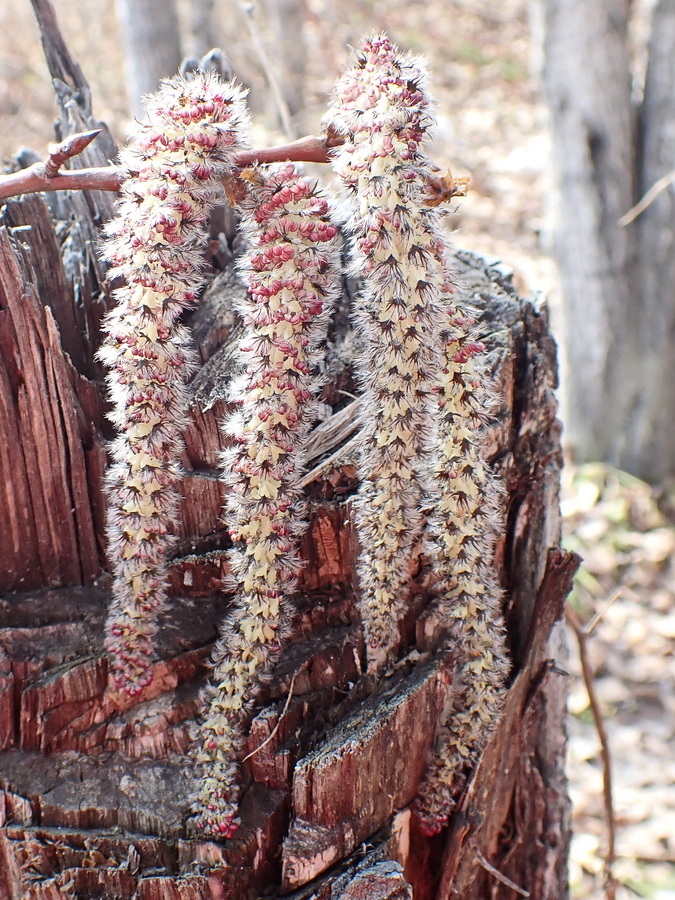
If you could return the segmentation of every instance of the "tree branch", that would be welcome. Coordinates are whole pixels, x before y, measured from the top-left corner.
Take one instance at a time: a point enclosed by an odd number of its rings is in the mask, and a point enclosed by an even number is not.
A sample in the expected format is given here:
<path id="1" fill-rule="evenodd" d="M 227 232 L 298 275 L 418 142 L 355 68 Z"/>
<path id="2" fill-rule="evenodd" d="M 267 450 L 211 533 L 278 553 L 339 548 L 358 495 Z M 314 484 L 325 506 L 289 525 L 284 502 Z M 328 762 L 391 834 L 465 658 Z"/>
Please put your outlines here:
<path id="1" fill-rule="evenodd" d="M 57 145 L 51 147 L 48 158 L 25 169 L 0 177 L 0 201 L 16 195 L 45 191 L 68 190 L 87 190 L 118 191 L 125 177 L 123 169 L 117 166 L 60 171 L 60 167 L 67 160 L 81 152 L 99 132 L 93 131 L 74 135 Z M 266 163 L 290 161 L 327 163 L 329 159 L 329 150 L 342 142 L 339 137 L 330 134 L 326 137 L 308 136 L 282 146 L 242 152 L 235 157 L 235 164 L 240 170 L 257 163 Z"/>
<path id="2" fill-rule="evenodd" d="M 652 204 L 659 195 L 675 181 L 675 169 L 674 169 L 654 183 L 638 203 L 634 206 L 618 220 L 619 226 L 624 227 L 633 221 Z"/>

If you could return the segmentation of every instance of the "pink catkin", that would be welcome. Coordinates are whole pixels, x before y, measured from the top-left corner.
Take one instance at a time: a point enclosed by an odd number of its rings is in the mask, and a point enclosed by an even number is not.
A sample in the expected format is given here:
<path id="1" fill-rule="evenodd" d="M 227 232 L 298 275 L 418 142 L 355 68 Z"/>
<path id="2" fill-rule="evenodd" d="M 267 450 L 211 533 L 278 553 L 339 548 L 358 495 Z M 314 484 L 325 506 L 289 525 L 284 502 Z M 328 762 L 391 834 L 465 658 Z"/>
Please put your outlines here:
<path id="1" fill-rule="evenodd" d="M 438 446 L 433 473 L 439 488 L 439 500 L 428 522 L 429 546 L 435 580 L 437 618 L 446 633 L 446 643 L 457 660 L 457 676 L 453 686 L 453 704 L 443 713 L 415 805 L 415 812 L 423 832 L 432 836 L 446 826 L 457 800 L 501 716 L 510 665 L 502 611 L 503 597 L 495 567 L 495 547 L 504 530 L 503 511 L 504 489 L 484 457 L 483 430 L 493 418 L 497 402 L 486 367 L 485 346 L 476 339 L 476 329 L 472 318 L 456 296 L 449 308 L 444 333 L 444 360 L 441 372 L 441 398 L 438 423 Z"/>
<path id="2" fill-rule="evenodd" d="M 332 308 L 340 287 L 338 237 L 325 198 L 289 164 L 268 170 L 260 168 L 246 173 L 250 187 L 243 227 L 251 246 L 242 266 L 250 294 L 240 307 L 246 333 L 239 347 L 244 373 L 230 393 L 238 409 L 224 426 L 236 445 L 223 459 L 224 478 L 229 487 L 225 512 L 234 546 L 230 557 L 236 592 L 234 612 L 224 623 L 213 657 L 213 686 L 206 691 L 206 710 L 194 756 L 201 776 L 192 804 L 198 832 L 225 839 L 237 831 L 240 790 L 240 761 L 252 704 L 281 651 L 288 630 L 299 568 L 298 547 L 307 520 L 300 482 L 305 465 L 303 449 L 307 435 L 317 416 L 317 395 L 321 383 L 315 370 Z"/>
<path id="3" fill-rule="evenodd" d="M 202 284 L 203 251 L 206 223 L 210 208 L 223 192 L 219 179 L 231 169 L 235 153 L 242 148 L 241 133 L 247 121 L 243 90 L 234 83 L 222 83 L 214 76 L 198 74 L 193 80 L 169 79 L 147 101 L 148 122 L 119 157 L 127 172 L 116 219 L 109 224 L 104 256 L 114 265 L 110 276 L 122 276 L 126 284 L 115 291 L 117 305 L 104 322 L 105 341 L 98 356 L 108 369 L 107 381 L 113 409 L 109 416 L 119 432 L 111 448 L 112 463 L 106 476 L 108 555 L 114 578 L 113 595 L 106 626 L 106 641 L 115 687 L 134 696 L 150 683 L 157 619 L 165 604 L 167 587 L 166 560 L 173 544 L 179 497 L 176 488 L 181 475 L 182 429 L 187 412 L 185 382 L 196 362 L 187 330 L 178 323 L 182 312 L 194 304 Z"/>
<path id="4" fill-rule="evenodd" d="M 360 466 L 361 487 L 352 507 L 362 549 L 357 566 L 360 592 L 360 610 L 364 626 L 370 670 L 379 671 L 393 659 L 398 642 L 398 623 L 406 611 L 414 560 L 423 541 L 424 509 L 436 491 L 431 475 L 438 407 L 438 383 L 442 357 L 441 333 L 445 319 L 445 272 L 434 250 L 441 241 L 438 212 L 424 203 L 427 198 L 426 180 L 433 168 L 423 149 L 430 120 L 430 102 L 423 89 L 424 72 L 418 59 L 401 53 L 385 35 L 377 35 L 363 43 L 355 61 L 338 83 L 327 123 L 346 138 L 334 152 L 334 168 L 347 190 L 348 223 L 353 259 L 352 273 L 362 279 L 363 288 L 353 317 L 365 347 L 357 362 L 357 374 L 364 390 L 366 410 Z"/>

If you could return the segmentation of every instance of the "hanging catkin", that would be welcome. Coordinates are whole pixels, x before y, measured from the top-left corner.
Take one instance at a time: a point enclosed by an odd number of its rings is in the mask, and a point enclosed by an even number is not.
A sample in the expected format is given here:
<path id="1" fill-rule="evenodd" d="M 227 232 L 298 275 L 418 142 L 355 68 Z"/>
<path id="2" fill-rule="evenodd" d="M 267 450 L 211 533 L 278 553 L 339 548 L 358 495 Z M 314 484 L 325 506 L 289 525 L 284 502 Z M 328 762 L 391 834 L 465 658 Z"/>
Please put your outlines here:
<path id="1" fill-rule="evenodd" d="M 423 508 L 433 495 L 432 456 L 436 441 L 439 377 L 442 354 L 441 332 L 445 323 L 444 272 L 434 249 L 440 241 L 437 211 L 427 204 L 427 178 L 433 169 L 422 148 L 430 122 L 430 102 L 423 89 L 424 76 L 419 60 L 399 52 L 385 35 L 365 40 L 355 62 L 340 80 L 326 121 L 332 129 L 344 136 L 344 143 L 334 151 L 334 169 L 348 189 L 348 231 L 351 236 L 354 274 L 362 279 L 363 288 L 353 319 L 365 345 L 356 370 L 365 394 L 367 412 L 363 434 L 363 453 L 360 465 L 361 488 L 354 504 L 354 517 L 362 550 L 358 565 L 361 610 L 371 670 L 385 665 L 397 643 L 397 623 L 405 611 L 415 554 L 421 540 L 424 524 Z"/>
<path id="2" fill-rule="evenodd" d="M 115 291 L 117 306 L 104 320 L 105 342 L 98 355 L 108 369 L 107 381 L 113 407 L 110 417 L 119 433 L 112 446 L 112 462 L 106 478 L 108 555 L 114 577 L 113 596 L 106 627 L 106 643 L 116 687 L 137 695 L 150 680 L 157 619 L 166 602 L 167 558 L 173 544 L 179 498 L 176 487 L 181 475 L 182 429 L 187 412 L 185 382 L 195 363 L 188 332 L 179 322 L 182 312 L 194 304 L 203 282 L 202 265 L 206 221 L 212 204 L 222 194 L 221 177 L 231 169 L 247 119 L 242 89 L 233 83 L 222 83 L 214 76 L 199 74 L 190 80 L 170 79 L 147 102 L 148 121 L 119 158 L 127 173 L 116 218 L 108 227 L 105 254 L 113 265 L 111 276 L 122 276 L 126 284 Z"/>
<path id="3" fill-rule="evenodd" d="M 268 171 L 262 168 L 243 173 L 250 185 L 242 227 L 251 247 L 242 264 L 250 295 L 240 304 L 246 333 L 239 347 L 244 374 L 232 387 L 231 399 L 239 407 L 224 428 L 236 447 L 223 458 L 224 478 L 228 486 L 225 516 L 234 545 L 230 557 L 236 592 L 234 613 L 225 622 L 213 658 L 213 685 L 207 692 L 207 708 L 195 755 L 201 775 L 193 805 L 196 827 L 213 836 L 229 837 L 237 829 L 240 788 L 240 758 L 251 706 L 282 648 L 291 618 L 299 565 L 297 548 L 308 521 L 300 483 L 305 467 L 304 442 L 316 419 L 320 384 L 316 365 L 332 308 L 340 287 L 338 238 L 325 197 L 289 164 Z"/>
<path id="4" fill-rule="evenodd" d="M 448 309 L 448 323 L 444 330 L 445 359 L 441 375 L 442 388 L 439 421 L 439 444 L 434 471 L 441 498 L 429 521 L 430 547 L 437 592 L 437 617 L 446 630 L 446 642 L 458 664 L 452 705 L 442 718 L 415 807 L 424 831 L 432 835 L 444 827 L 467 777 L 477 761 L 501 715 L 506 677 L 510 668 L 502 611 L 503 593 L 498 585 L 494 559 L 496 542 L 503 533 L 503 488 L 482 455 L 482 439 L 485 423 L 491 420 L 496 401 L 485 369 L 484 346 L 475 340 L 473 319 L 457 305 Z"/>

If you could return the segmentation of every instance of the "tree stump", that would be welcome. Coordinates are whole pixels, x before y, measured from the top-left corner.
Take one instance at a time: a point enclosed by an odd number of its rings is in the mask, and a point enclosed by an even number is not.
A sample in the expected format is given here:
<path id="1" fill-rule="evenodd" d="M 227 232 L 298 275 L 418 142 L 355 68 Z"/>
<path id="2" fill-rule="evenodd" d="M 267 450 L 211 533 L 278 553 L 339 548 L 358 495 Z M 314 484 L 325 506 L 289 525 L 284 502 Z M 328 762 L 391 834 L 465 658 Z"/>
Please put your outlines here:
<path id="1" fill-rule="evenodd" d="M 211 647 L 231 600 L 221 587 L 227 572 L 227 538 L 217 466 L 224 439 L 217 426 L 224 415 L 239 326 L 232 299 L 241 288 L 232 264 L 238 241 L 220 220 L 209 248 L 215 275 L 188 323 L 204 364 L 191 383 L 192 413 L 186 429 L 179 544 L 171 565 L 172 607 L 165 614 L 153 682 L 134 699 L 114 692 L 101 644 L 111 578 L 105 573 L 102 480 L 109 437 L 101 370 L 95 359 L 100 322 L 111 301 L 94 245 L 101 223 L 110 216 L 110 197 L 58 194 L 12 199 L 0 211 L 0 535 L 0 899 L 51 900 L 68 897 L 125 900 L 243 900 L 263 894 L 305 900 L 355 900 L 513 898 L 515 888 L 538 900 L 562 900 L 567 894 L 568 801 L 565 790 L 565 678 L 556 665 L 563 639 L 558 624 L 578 560 L 559 550 L 560 429 L 555 414 L 556 360 L 546 310 L 516 296 L 508 271 L 498 263 L 457 252 L 455 260 L 459 288 L 481 313 L 502 408 L 486 437 L 491 461 L 507 486 L 507 530 L 497 552 L 513 666 L 504 714 L 445 832 L 430 840 L 420 833 L 411 809 L 443 706 L 453 694 L 453 653 L 438 645 L 424 566 L 414 577 L 413 602 L 403 623 L 401 655 L 394 669 L 378 680 L 368 674 L 355 599 L 354 562 L 359 547 L 350 523 L 350 498 L 357 486 L 351 438 L 359 427 L 359 402 L 353 399 L 349 310 L 354 286 L 347 282 L 330 334 L 324 419 L 311 436 L 313 468 L 305 479 L 312 521 L 301 551 L 305 560 L 292 639 L 255 711 L 248 740 L 241 828 L 233 839 L 221 843 L 193 839 L 185 829 L 193 775 L 188 755 Z M 63 49 L 46 54 L 60 85 L 61 135 L 92 125 L 79 70 Z"/>

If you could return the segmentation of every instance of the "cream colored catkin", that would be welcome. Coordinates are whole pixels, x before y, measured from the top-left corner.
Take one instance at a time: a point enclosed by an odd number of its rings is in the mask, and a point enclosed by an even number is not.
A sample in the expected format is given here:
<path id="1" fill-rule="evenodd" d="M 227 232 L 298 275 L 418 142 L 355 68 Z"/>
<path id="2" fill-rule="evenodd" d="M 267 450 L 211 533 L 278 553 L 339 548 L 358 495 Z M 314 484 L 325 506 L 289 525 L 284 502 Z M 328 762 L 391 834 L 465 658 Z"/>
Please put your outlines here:
<path id="1" fill-rule="evenodd" d="M 248 170 L 242 173 L 250 185 L 242 228 L 251 246 L 242 264 L 250 293 L 240 306 L 246 332 L 239 348 L 244 374 L 232 387 L 231 398 L 238 408 L 225 425 L 225 432 L 236 444 L 223 458 L 224 478 L 228 487 L 225 515 L 234 545 L 230 557 L 236 592 L 233 614 L 225 621 L 213 657 L 212 687 L 207 690 L 206 709 L 194 755 L 200 778 L 193 802 L 194 824 L 200 832 L 223 839 L 233 835 L 239 824 L 238 811 L 241 788 L 241 759 L 251 708 L 280 653 L 289 628 L 299 568 L 299 543 L 308 521 L 300 483 L 305 468 L 304 445 L 309 430 L 316 420 L 321 382 L 317 368 L 332 308 L 341 288 L 338 232 L 325 197 L 289 163 L 278 167 Z"/>
<path id="2" fill-rule="evenodd" d="M 119 159 L 126 172 L 117 217 L 108 225 L 104 254 L 112 264 L 111 277 L 122 276 L 125 283 L 114 292 L 117 304 L 103 322 L 106 338 L 98 356 L 108 369 L 107 380 L 112 407 L 110 418 L 119 433 L 111 448 L 112 462 L 106 477 L 108 556 L 114 580 L 105 638 L 115 687 L 131 695 L 139 694 L 150 681 L 158 616 L 166 604 L 167 559 L 173 545 L 179 498 L 176 488 L 181 476 L 182 429 L 187 413 L 186 380 L 196 364 L 188 331 L 180 324 L 180 315 L 194 304 L 201 288 L 206 224 L 211 205 L 222 195 L 221 178 L 231 170 L 247 121 L 243 90 L 233 82 L 221 83 L 215 75 L 198 73 L 191 79 L 168 79 L 146 102 L 147 120 Z"/>
<path id="3" fill-rule="evenodd" d="M 369 407 L 360 472 L 362 485 L 353 510 L 362 550 L 358 566 L 362 614 L 371 670 L 377 671 L 391 659 L 398 638 L 397 623 L 405 611 L 415 548 L 425 542 L 437 584 L 439 614 L 451 643 L 459 647 L 461 688 L 451 714 L 443 721 L 416 807 L 424 830 L 434 833 L 444 826 L 468 768 L 475 763 L 500 715 L 508 663 L 501 609 L 502 596 L 494 573 L 494 543 L 502 528 L 499 514 L 501 490 L 480 452 L 480 431 L 490 407 L 488 381 L 475 359 L 485 349 L 474 339 L 472 319 L 460 309 L 450 280 L 437 212 L 430 201 L 427 184 L 435 169 L 422 151 L 430 118 L 420 62 L 399 52 L 386 36 L 378 35 L 364 42 L 353 66 L 340 81 L 326 122 L 346 140 L 334 153 L 334 168 L 350 192 L 347 228 L 352 237 L 353 271 L 365 284 L 354 321 L 366 344 L 357 369 Z M 433 509 L 425 536 L 424 507 Z"/>
<path id="4" fill-rule="evenodd" d="M 423 149 L 431 121 L 430 102 L 424 90 L 424 67 L 417 58 L 401 53 L 384 34 L 365 40 L 355 60 L 339 82 L 326 120 L 329 127 L 344 137 L 344 143 L 334 151 L 333 167 L 347 189 L 347 230 L 351 237 L 352 273 L 362 279 L 363 288 L 353 317 L 365 347 L 357 363 L 357 376 L 364 391 L 366 406 L 362 436 L 361 487 L 354 503 L 354 518 L 362 550 L 357 567 L 361 605 L 370 671 L 380 671 L 391 659 L 398 641 L 398 622 L 405 613 L 416 554 L 421 546 L 424 524 L 423 509 L 435 492 L 432 475 L 438 405 L 438 384 L 442 354 L 441 334 L 445 323 L 445 272 L 435 250 L 441 240 L 438 212 L 428 203 L 427 179 L 434 169 Z"/>
<path id="5" fill-rule="evenodd" d="M 503 595 L 498 583 L 495 565 L 495 546 L 503 531 L 503 487 L 482 455 L 482 436 L 486 423 L 491 420 L 496 401 L 490 390 L 490 379 L 485 370 L 484 346 L 475 339 L 473 319 L 457 304 L 448 308 L 439 423 L 439 448 L 434 471 L 441 499 L 429 523 L 432 562 L 438 595 L 436 615 L 447 633 L 447 644 L 459 666 L 453 701 L 441 722 L 415 806 L 423 832 L 434 835 L 446 825 L 457 798 L 499 720 L 502 710 L 509 667 L 506 635 L 502 614 Z"/>

